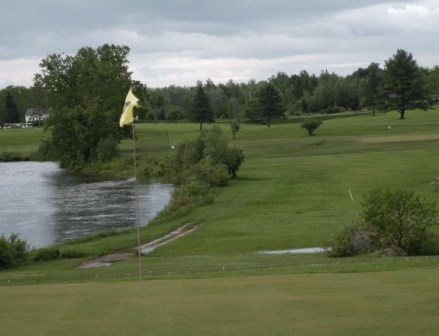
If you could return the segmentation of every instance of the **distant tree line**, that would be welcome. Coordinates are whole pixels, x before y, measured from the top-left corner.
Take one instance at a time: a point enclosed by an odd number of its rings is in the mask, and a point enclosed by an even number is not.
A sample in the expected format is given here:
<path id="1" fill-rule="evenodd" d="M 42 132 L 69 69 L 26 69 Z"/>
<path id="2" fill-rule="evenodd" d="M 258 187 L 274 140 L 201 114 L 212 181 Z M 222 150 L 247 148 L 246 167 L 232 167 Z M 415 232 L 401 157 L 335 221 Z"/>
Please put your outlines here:
<path id="1" fill-rule="evenodd" d="M 40 62 L 40 72 L 35 75 L 33 86 L 29 88 L 10 86 L 0 91 L 0 124 L 23 121 L 26 108 L 35 107 L 52 111 L 44 127 L 51 131 L 51 136 L 41 147 L 41 153 L 60 162 L 63 167 L 80 167 L 84 163 L 96 160 L 107 160 L 114 156 L 117 143 L 124 137 L 128 136 L 128 130 L 118 128 L 118 120 L 126 93 L 130 87 L 139 99 L 141 107 L 135 111 L 139 121 L 186 120 L 199 123 L 201 130 L 204 123 L 209 123 L 219 119 L 231 119 L 231 127 L 234 137 L 242 120 L 266 124 L 269 128 L 273 119 L 299 115 L 326 114 L 348 111 L 367 110 L 374 114 L 378 111 L 397 110 L 403 120 L 408 109 L 418 108 L 427 109 L 439 96 L 439 67 L 425 68 L 419 67 L 412 54 L 400 49 L 380 67 L 376 62 L 365 68 L 360 68 L 347 76 L 341 76 L 324 70 L 317 76 L 304 70 L 291 76 L 281 71 L 266 80 L 257 82 L 253 80 L 241 84 L 230 80 L 226 83 L 214 83 L 210 78 L 191 87 L 170 86 L 161 88 L 151 88 L 133 79 L 128 69 L 129 48 L 125 46 L 104 45 L 97 48 L 81 48 L 76 55 L 54 54 L 48 56 Z"/>

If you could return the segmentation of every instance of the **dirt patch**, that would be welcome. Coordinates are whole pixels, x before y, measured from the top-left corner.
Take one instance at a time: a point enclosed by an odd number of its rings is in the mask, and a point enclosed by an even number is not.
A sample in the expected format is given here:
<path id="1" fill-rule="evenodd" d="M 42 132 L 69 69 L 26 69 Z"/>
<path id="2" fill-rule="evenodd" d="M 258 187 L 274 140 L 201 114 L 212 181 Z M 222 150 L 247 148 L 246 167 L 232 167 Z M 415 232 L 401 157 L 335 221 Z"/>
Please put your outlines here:
<path id="1" fill-rule="evenodd" d="M 102 257 L 89 261 L 83 263 L 77 268 L 81 269 L 96 268 L 98 267 L 109 266 L 113 263 L 119 261 L 125 260 L 133 256 L 134 256 L 134 252 L 120 252 L 122 253 L 117 253 L 106 255 Z"/>
<path id="2" fill-rule="evenodd" d="M 169 243 L 186 235 L 191 233 L 196 230 L 199 226 L 189 223 L 182 226 L 162 237 L 148 243 L 141 245 L 140 248 L 142 254 L 146 254 L 150 253 L 159 247 Z M 106 255 L 99 258 L 82 263 L 78 268 L 81 269 L 95 268 L 109 266 L 115 262 L 126 260 L 135 255 L 135 251 L 137 250 L 137 246 L 127 251 Z"/>
<path id="3" fill-rule="evenodd" d="M 186 224 L 181 227 L 160 238 L 150 242 L 146 244 L 141 245 L 140 248 L 142 254 L 146 254 L 150 253 L 159 247 L 169 243 L 186 235 L 191 233 L 199 227 L 192 224 Z"/>

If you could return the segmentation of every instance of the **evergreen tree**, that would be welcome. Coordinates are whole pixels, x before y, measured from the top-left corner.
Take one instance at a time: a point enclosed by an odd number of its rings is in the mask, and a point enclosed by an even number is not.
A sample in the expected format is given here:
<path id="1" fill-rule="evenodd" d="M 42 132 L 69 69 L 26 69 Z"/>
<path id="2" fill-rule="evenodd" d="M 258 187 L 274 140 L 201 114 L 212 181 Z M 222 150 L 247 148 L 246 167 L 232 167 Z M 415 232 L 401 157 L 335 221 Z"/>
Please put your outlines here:
<path id="1" fill-rule="evenodd" d="M 272 118 L 284 116 L 284 105 L 283 107 L 281 96 L 272 83 L 267 83 L 260 89 L 259 94 L 259 111 L 262 118 L 266 119 L 267 125 L 269 127 L 271 126 L 271 122 Z"/>
<path id="2" fill-rule="evenodd" d="M 384 89 L 387 106 L 391 109 L 397 110 L 400 114 L 400 119 L 405 119 L 405 112 L 409 109 L 419 108 L 425 110 L 431 107 L 431 102 L 428 96 L 428 92 L 426 82 L 416 61 L 411 54 L 402 49 L 398 49 L 396 54 L 385 62 L 385 69 L 384 73 L 385 83 Z"/>
<path id="3" fill-rule="evenodd" d="M 5 103 L 5 111 L 3 117 L 3 123 L 17 123 L 20 121 L 18 112 L 17 107 L 13 99 L 11 94 L 8 92 L 6 96 Z"/>
<path id="4" fill-rule="evenodd" d="M 201 81 L 198 81 L 195 94 L 192 105 L 192 108 L 190 116 L 190 120 L 193 122 L 198 122 L 200 125 L 200 130 L 202 130 L 203 123 L 210 123 L 214 122 L 213 112 L 210 106 L 208 97 L 204 90 L 203 86 Z"/>
<path id="5" fill-rule="evenodd" d="M 364 106 L 372 110 L 373 115 L 375 115 L 376 111 L 381 103 L 381 98 L 380 96 L 382 88 L 383 82 L 383 71 L 379 68 L 379 64 L 375 63 L 371 63 L 367 69 L 367 73 L 364 92 Z"/>

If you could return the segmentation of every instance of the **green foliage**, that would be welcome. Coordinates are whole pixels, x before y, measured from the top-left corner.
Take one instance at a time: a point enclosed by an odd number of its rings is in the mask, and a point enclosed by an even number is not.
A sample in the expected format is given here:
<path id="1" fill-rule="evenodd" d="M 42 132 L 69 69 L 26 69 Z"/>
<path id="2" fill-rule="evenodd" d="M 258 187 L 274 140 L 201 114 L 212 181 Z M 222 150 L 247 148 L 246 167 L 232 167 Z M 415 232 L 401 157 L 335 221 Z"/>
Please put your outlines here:
<path id="1" fill-rule="evenodd" d="M 245 158 L 244 154 L 240 148 L 228 146 L 225 134 L 219 126 L 215 126 L 208 130 L 203 129 L 196 139 L 188 140 L 178 145 L 174 156 L 170 162 L 171 171 L 171 175 L 178 187 L 174 192 L 170 203 L 166 208 L 164 212 L 175 211 L 182 207 L 190 205 L 194 206 L 207 204 L 212 202 L 212 190 L 218 187 L 223 187 L 227 184 L 230 177 L 235 176 L 237 171 Z"/>
<path id="2" fill-rule="evenodd" d="M 352 256 L 363 253 L 374 252 L 379 255 L 418 255 L 439 254 L 439 236 L 430 229 L 438 225 L 438 214 L 435 203 L 419 198 L 414 192 L 397 189 L 393 190 L 377 188 L 370 191 L 364 198 L 362 204 L 361 223 L 348 227 L 333 237 L 330 246 L 329 255 L 333 257 L 341 257 Z"/>
<path id="3" fill-rule="evenodd" d="M 12 268 L 19 265 L 26 260 L 29 251 L 29 247 L 26 241 L 20 239 L 18 235 L 13 233 L 7 239 L 4 235 L 0 236 L 0 269 L 5 269 Z"/>
<path id="4" fill-rule="evenodd" d="M 222 161 L 225 165 L 229 174 L 230 175 L 234 177 L 236 176 L 236 172 L 237 172 L 239 168 L 245 160 L 245 154 L 241 148 L 234 146 L 228 146 L 224 154 Z"/>
<path id="5" fill-rule="evenodd" d="M 6 96 L 5 103 L 5 111 L 3 115 L 2 125 L 4 123 L 18 123 L 20 122 L 20 118 L 18 112 L 17 107 L 13 99 L 11 94 L 8 92 Z"/>
<path id="6" fill-rule="evenodd" d="M 381 103 L 381 92 L 383 88 L 383 71 L 379 68 L 379 64 L 375 63 L 371 63 L 367 69 L 367 74 L 364 92 L 364 99 L 362 103 L 363 107 L 369 108 L 372 112 L 374 116 L 376 112 L 380 107 Z"/>
<path id="7" fill-rule="evenodd" d="M 384 92 L 386 95 L 386 103 L 388 108 L 397 110 L 400 114 L 400 119 L 405 119 L 405 110 L 418 108 L 426 110 L 431 107 L 432 103 L 430 99 L 426 81 L 422 74 L 416 61 L 411 53 L 408 53 L 404 50 L 398 49 L 396 54 L 385 62 L 384 80 L 385 78 Z"/>
<path id="8" fill-rule="evenodd" d="M 45 128 L 51 131 L 51 136 L 41 147 L 42 154 L 48 158 L 58 160 L 62 167 L 72 170 L 81 170 L 84 164 L 96 160 L 108 160 L 115 154 L 114 147 L 115 143 L 121 139 L 123 132 L 117 126 L 126 92 L 131 85 L 131 74 L 128 70 L 128 58 L 129 48 L 124 46 L 104 45 L 96 49 L 88 48 L 81 48 L 75 56 L 53 54 L 42 60 L 40 64 L 41 72 L 35 75 L 35 82 L 45 91 L 47 102 L 52 111 L 46 123 Z"/>
<path id="9" fill-rule="evenodd" d="M 29 155 L 25 155 L 21 153 L 13 152 L 1 152 L 0 155 L 0 162 L 11 162 L 24 161 L 28 161 L 31 159 Z"/>
<path id="10" fill-rule="evenodd" d="M 381 248 L 394 247 L 399 248 L 411 255 L 425 254 L 425 245 L 431 235 L 430 229 L 438 225 L 438 214 L 435 203 L 419 198 L 414 192 L 397 189 L 393 190 L 377 188 L 370 191 L 365 197 L 362 203 L 362 209 L 361 218 L 365 225 L 375 233 L 375 244 Z"/>
<path id="11" fill-rule="evenodd" d="M 312 136 L 314 132 L 322 123 L 322 121 L 314 118 L 307 118 L 309 119 L 305 119 L 300 125 L 300 127 L 305 129 L 308 131 L 308 135 L 311 136 Z"/>
<path id="12" fill-rule="evenodd" d="M 193 165 L 197 164 L 204 159 L 209 159 L 210 164 L 215 165 L 224 165 L 226 168 L 230 176 L 235 176 L 238 169 L 245 159 L 245 156 L 242 150 L 236 147 L 230 146 L 227 145 L 227 140 L 223 131 L 219 126 L 215 126 L 208 130 L 203 130 L 196 139 L 186 141 L 177 146 L 177 149 L 173 159 L 174 174 L 177 178 L 177 184 L 181 178 L 185 179 L 186 170 L 191 170 Z"/>
<path id="13" fill-rule="evenodd" d="M 214 122 L 214 117 L 213 112 L 210 106 L 208 97 L 205 91 L 201 82 L 199 81 L 195 89 L 195 95 L 192 102 L 192 107 L 190 115 L 190 120 L 194 122 L 198 122 L 200 125 L 200 130 L 202 130 L 203 123 L 210 123 Z"/>
<path id="14" fill-rule="evenodd" d="M 236 139 L 236 135 L 240 128 L 240 123 L 236 120 L 232 120 L 230 123 L 231 130 L 233 138 L 234 139 Z"/>
<path id="15" fill-rule="evenodd" d="M 371 239 L 372 232 L 367 230 L 366 228 L 359 224 L 354 224 L 346 227 L 336 234 L 332 236 L 327 248 L 328 255 L 331 257 L 349 257 L 365 253 L 369 253 L 375 250 L 376 248 Z"/>
<path id="16" fill-rule="evenodd" d="M 96 149 L 96 157 L 98 161 L 103 162 L 109 161 L 113 158 L 115 158 L 118 154 L 117 146 L 118 144 L 117 140 L 112 136 L 110 136 L 105 138 L 101 138 L 98 143 Z"/>
<path id="17" fill-rule="evenodd" d="M 269 82 L 262 87 L 258 93 L 259 105 L 259 113 L 262 118 L 266 120 L 267 127 L 270 127 L 272 119 L 278 117 L 283 117 L 284 115 L 285 109 L 282 103 L 281 97 L 279 93 L 272 83 Z"/>
<path id="18" fill-rule="evenodd" d="M 41 261 L 45 261 L 56 260 L 61 258 L 61 253 L 58 247 L 47 247 L 47 248 L 43 248 L 36 250 L 34 257 L 33 256 L 34 261 L 41 262 Z"/>

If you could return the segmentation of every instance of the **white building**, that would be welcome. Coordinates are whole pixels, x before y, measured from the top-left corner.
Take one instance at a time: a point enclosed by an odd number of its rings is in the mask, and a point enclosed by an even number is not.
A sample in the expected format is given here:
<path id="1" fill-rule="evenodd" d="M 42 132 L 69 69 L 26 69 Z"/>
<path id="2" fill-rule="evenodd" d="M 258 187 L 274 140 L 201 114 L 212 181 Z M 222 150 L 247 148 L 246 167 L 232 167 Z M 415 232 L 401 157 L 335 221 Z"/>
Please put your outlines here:
<path id="1" fill-rule="evenodd" d="M 39 123 L 44 121 L 49 115 L 48 111 L 45 110 L 40 108 L 30 108 L 26 110 L 25 115 L 25 123 L 27 124 L 31 124 L 35 122 Z"/>

